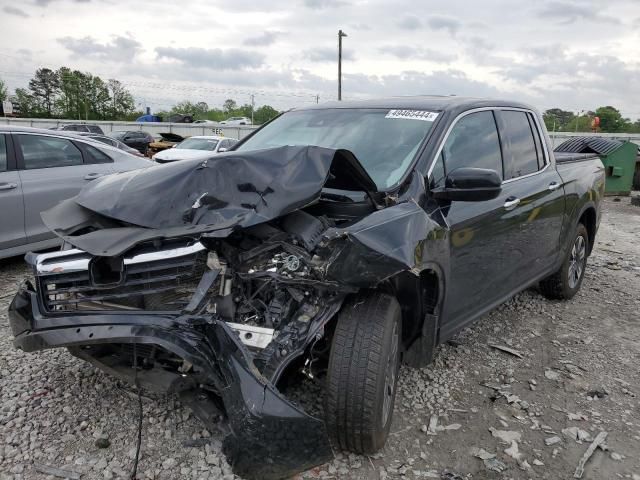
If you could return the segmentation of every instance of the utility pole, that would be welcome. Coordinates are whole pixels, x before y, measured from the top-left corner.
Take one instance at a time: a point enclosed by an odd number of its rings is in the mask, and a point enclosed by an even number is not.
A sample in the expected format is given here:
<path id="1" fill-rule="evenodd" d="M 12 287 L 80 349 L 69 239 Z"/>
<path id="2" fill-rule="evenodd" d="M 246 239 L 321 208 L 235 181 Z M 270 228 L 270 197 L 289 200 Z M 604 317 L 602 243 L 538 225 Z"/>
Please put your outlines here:
<path id="1" fill-rule="evenodd" d="M 316 102 L 317 104 L 319 103 L 319 99 L 320 97 L 318 93 L 315 97 L 316 97 Z"/>
<path id="2" fill-rule="evenodd" d="M 254 111 L 255 99 L 255 95 L 253 94 L 251 94 L 251 123 L 253 126 L 254 120 Z"/>
<path id="3" fill-rule="evenodd" d="M 341 30 L 339 30 L 338 35 L 338 100 L 341 101 L 342 93 L 342 77 L 341 79 L 342 73 L 342 38 L 348 35 Z"/>
<path id="4" fill-rule="evenodd" d="M 581 115 L 584 111 L 585 110 L 580 110 L 582 111 L 579 111 L 576 117 L 575 132 L 576 133 L 577 133 L 578 127 L 579 119 Z"/>

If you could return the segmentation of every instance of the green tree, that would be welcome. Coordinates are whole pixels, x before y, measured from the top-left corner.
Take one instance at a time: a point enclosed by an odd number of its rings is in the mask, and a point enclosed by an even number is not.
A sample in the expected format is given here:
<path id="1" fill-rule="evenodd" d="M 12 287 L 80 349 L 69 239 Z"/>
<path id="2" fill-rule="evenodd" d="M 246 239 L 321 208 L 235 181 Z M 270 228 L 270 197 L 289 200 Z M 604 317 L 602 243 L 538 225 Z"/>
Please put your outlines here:
<path id="1" fill-rule="evenodd" d="M 0 102 L 4 101 L 7 99 L 8 95 L 8 91 L 6 85 L 4 81 L 0 79 Z"/>
<path id="2" fill-rule="evenodd" d="M 200 118 L 206 116 L 208 109 L 207 104 L 203 102 L 195 103 L 186 100 L 178 103 L 172 108 L 171 113 L 174 113 L 192 115 L 197 118 Z"/>
<path id="3" fill-rule="evenodd" d="M 254 114 L 254 124 L 260 124 L 265 123 L 270 120 L 276 117 L 280 112 L 268 105 L 263 105 L 256 110 Z"/>
<path id="4" fill-rule="evenodd" d="M 602 107 L 599 107 L 594 114 L 600 118 L 600 129 L 604 132 L 626 132 L 631 126 L 630 120 L 623 118 L 619 110 L 611 106 L 606 106 Z"/>
<path id="5" fill-rule="evenodd" d="M 26 89 L 22 88 L 17 88 L 15 91 L 15 99 L 21 115 L 24 117 L 29 117 L 33 116 L 37 114 L 37 109 L 35 100 L 33 96 Z"/>
<path id="6" fill-rule="evenodd" d="M 123 85 L 121 82 L 115 79 L 109 79 L 107 82 L 107 86 L 110 96 L 110 103 L 109 114 L 112 119 L 126 119 L 130 114 L 139 112 L 134 112 L 135 106 L 134 98 Z"/>
<path id="7" fill-rule="evenodd" d="M 586 115 L 581 115 L 579 116 L 574 116 L 564 127 L 564 131 L 571 132 L 590 132 L 591 128 L 592 116 Z"/>
<path id="8" fill-rule="evenodd" d="M 573 112 L 563 110 L 559 108 L 553 108 L 544 112 L 543 117 L 546 126 L 549 131 L 562 131 L 567 130 L 567 125 L 573 120 L 575 116 Z"/>
<path id="9" fill-rule="evenodd" d="M 55 100 L 59 90 L 59 78 L 56 72 L 47 68 L 41 68 L 36 71 L 34 76 L 29 82 L 28 86 L 34 99 L 37 103 L 37 107 L 40 112 L 48 117 L 52 116 Z"/>
<path id="10" fill-rule="evenodd" d="M 230 114 L 237 108 L 237 104 L 235 100 L 231 99 L 227 99 L 223 104 L 223 111 L 228 114 Z"/>

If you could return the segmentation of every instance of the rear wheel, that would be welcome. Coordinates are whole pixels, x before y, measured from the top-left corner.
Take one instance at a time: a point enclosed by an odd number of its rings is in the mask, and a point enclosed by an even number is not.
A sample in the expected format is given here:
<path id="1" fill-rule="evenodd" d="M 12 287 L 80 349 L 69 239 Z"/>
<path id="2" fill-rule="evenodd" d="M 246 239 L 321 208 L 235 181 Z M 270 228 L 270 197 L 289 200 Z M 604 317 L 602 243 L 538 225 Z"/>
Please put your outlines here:
<path id="1" fill-rule="evenodd" d="M 589 250 L 589 240 L 587 230 L 583 224 L 578 224 L 574 236 L 573 242 L 560 269 L 555 273 L 540 282 L 540 291 L 547 297 L 553 299 L 570 299 L 576 294 L 580 287 L 583 280 L 587 261 L 587 253 Z"/>
<path id="2" fill-rule="evenodd" d="M 395 399 L 400 362 L 401 310 L 397 300 L 392 295 L 376 293 L 360 295 L 344 305 L 338 316 L 335 332 L 333 337 L 328 369 L 325 408 L 325 421 L 334 447 L 359 453 L 373 453 L 384 446 L 390 429 Z"/>

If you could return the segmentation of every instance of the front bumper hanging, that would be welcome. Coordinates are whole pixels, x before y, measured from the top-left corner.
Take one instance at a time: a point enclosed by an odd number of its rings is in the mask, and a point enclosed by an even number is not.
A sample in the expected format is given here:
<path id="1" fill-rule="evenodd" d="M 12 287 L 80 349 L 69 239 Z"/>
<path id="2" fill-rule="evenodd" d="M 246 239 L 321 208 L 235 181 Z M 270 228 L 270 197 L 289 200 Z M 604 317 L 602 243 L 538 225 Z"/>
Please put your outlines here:
<path id="1" fill-rule="evenodd" d="M 269 382 L 255 368 L 245 347 L 227 324 L 210 316 L 174 315 L 159 313 L 116 313 L 43 316 L 34 287 L 27 281 L 21 285 L 9 308 L 9 321 L 15 338 L 14 343 L 16 347 L 28 352 L 60 347 L 76 347 L 112 343 L 134 343 L 158 345 L 198 367 L 216 387 L 222 400 L 231 431 L 224 439 L 223 448 L 235 473 L 249 479 L 281 479 L 330 461 L 333 455 L 324 422 L 307 414 L 289 401 Z"/>

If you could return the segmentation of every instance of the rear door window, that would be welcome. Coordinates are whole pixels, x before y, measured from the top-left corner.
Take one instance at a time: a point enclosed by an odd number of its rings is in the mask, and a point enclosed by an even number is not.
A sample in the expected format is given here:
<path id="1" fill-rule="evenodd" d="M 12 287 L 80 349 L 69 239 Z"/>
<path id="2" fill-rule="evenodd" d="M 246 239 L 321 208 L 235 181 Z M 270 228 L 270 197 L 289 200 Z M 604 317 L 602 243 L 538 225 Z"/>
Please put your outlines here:
<path id="1" fill-rule="evenodd" d="M 85 152 L 85 164 L 96 164 L 113 163 L 113 159 L 105 153 L 99 149 L 90 145 L 84 144 L 82 146 Z"/>
<path id="2" fill-rule="evenodd" d="M 490 169 L 495 171 L 502 177 L 502 159 L 500 143 L 493 111 L 482 111 L 465 115 L 455 124 L 446 141 L 442 150 L 444 161 L 444 175 L 458 168 L 467 167 Z"/>
<path id="3" fill-rule="evenodd" d="M 538 168 L 541 169 L 544 167 L 546 162 L 544 152 L 542 146 L 542 141 L 539 130 L 537 128 L 535 120 L 532 114 L 528 113 L 527 115 L 533 135 L 535 144 L 538 161 Z"/>
<path id="4" fill-rule="evenodd" d="M 504 147 L 505 167 L 505 179 L 508 180 L 537 172 L 539 168 L 537 151 L 535 143 L 532 129 L 527 112 L 517 111 L 500 111 L 500 116 L 502 120 L 501 130 Z"/>
<path id="5" fill-rule="evenodd" d="M 81 151 L 69 140 L 60 138 L 36 135 L 17 135 L 24 163 L 24 169 L 36 169 L 80 165 L 84 162 Z"/>

